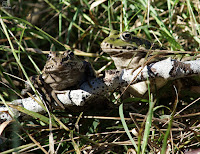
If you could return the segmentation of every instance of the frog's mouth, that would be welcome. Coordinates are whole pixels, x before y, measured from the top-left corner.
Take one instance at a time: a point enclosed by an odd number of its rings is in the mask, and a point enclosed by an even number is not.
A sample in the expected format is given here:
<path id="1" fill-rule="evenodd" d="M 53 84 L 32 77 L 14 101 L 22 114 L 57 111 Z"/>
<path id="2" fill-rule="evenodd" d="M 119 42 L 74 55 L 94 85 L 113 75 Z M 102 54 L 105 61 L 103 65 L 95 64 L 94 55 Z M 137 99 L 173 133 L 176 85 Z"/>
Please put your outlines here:
<path id="1" fill-rule="evenodd" d="M 138 47 L 131 45 L 117 46 L 113 46 L 115 45 L 106 42 L 102 42 L 101 45 L 102 50 L 107 53 L 110 54 L 119 54 L 126 53 L 135 52 L 137 51 L 138 53 Z"/>

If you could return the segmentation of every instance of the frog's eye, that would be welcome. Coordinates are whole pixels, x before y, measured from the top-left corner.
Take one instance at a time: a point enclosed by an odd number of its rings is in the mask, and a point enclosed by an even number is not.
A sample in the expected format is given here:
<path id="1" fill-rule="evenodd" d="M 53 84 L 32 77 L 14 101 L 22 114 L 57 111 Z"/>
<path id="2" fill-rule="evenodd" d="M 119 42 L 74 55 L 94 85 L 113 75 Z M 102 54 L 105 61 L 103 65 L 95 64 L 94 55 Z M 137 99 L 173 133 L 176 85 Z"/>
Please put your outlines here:
<path id="1" fill-rule="evenodd" d="M 129 32 L 123 32 L 121 35 L 121 39 L 125 41 L 131 41 L 132 37 L 132 34 Z"/>
<path id="2" fill-rule="evenodd" d="M 63 59 L 62 57 L 62 62 L 70 60 L 73 58 L 74 54 L 72 51 L 69 51 L 65 53 Z"/>
<path id="3" fill-rule="evenodd" d="M 63 55 L 65 57 L 69 57 L 69 58 L 74 56 L 74 53 L 70 50 L 68 50 L 64 52 Z"/>
<path id="4" fill-rule="evenodd" d="M 68 53 L 69 57 L 73 57 L 74 55 L 75 54 L 71 51 Z"/>
<path id="5" fill-rule="evenodd" d="M 57 56 L 57 53 L 55 52 L 50 51 L 48 55 L 47 54 L 47 59 L 49 59 L 53 58 Z"/>
<path id="6" fill-rule="evenodd" d="M 49 59 L 52 57 L 52 52 L 51 52 L 46 56 L 48 60 Z"/>

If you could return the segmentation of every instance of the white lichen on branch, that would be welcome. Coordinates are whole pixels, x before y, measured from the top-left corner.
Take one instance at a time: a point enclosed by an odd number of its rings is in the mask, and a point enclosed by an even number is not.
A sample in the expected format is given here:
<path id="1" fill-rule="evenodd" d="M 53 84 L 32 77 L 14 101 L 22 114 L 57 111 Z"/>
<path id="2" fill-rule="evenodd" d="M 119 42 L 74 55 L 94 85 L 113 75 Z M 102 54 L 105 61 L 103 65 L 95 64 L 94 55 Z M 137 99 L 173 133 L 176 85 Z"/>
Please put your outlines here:
<path id="1" fill-rule="evenodd" d="M 126 86 L 131 83 L 133 84 L 150 79 L 162 78 L 167 81 L 185 77 L 199 75 L 200 73 L 200 60 L 182 62 L 168 58 L 168 59 L 164 60 L 141 67 L 134 71 L 131 69 L 127 69 L 129 70 L 124 69 L 120 71 L 116 70 L 110 70 L 106 71 L 102 78 L 96 78 L 82 84 L 79 89 L 75 90 L 69 90 L 61 91 L 57 92 L 57 96 L 60 101 L 65 105 L 65 107 L 74 105 L 79 106 L 83 106 L 87 102 L 92 99 L 106 94 L 118 88 Z M 35 112 L 41 112 L 45 110 L 34 100 L 38 98 L 36 97 L 33 100 L 30 96 L 29 98 L 15 100 L 11 103 L 12 105 L 21 106 L 28 110 Z M 4 119 L 8 120 L 12 119 L 8 113 L 8 109 L 2 106 L 0 109 L 0 119 Z M 20 117 L 21 113 L 15 109 L 11 109 L 16 117 Z"/>

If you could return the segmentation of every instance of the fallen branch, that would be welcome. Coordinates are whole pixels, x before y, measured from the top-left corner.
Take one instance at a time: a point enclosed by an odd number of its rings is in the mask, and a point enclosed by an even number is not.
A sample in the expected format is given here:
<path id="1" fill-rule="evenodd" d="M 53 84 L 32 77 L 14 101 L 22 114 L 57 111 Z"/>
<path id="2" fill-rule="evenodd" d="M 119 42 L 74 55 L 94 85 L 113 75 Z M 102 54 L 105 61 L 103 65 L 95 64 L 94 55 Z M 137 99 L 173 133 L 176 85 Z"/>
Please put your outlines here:
<path id="1" fill-rule="evenodd" d="M 61 91 L 57 92 L 57 96 L 59 99 L 66 107 L 74 105 L 78 106 L 82 106 L 90 100 L 99 96 L 105 95 L 110 92 L 118 88 L 126 86 L 131 83 L 133 84 L 149 79 L 163 78 L 167 81 L 185 77 L 199 75 L 200 73 L 200 60 L 182 62 L 168 58 L 168 59 L 164 60 L 154 63 L 148 65 L 144 67 L 141 67 L 134 71 L 131 69 L 128 70 L 124 69 L 122 71 L 112 70 L 105 71 L 104 77 L 92 79 L 91 81 L 83 83 L 80 87 L 80 89 L 74 90 L 69 90 Z M 34 99 L 30 97 L 28 98 L 15 100 L 9 104 L 16 106 L 21 106 L 30 111 L 37 112 L 42 112 L 45 110 L 36 102 L 37 98 L 35 95 Z M 0 109 L 0 119 L 11 120 L 12 118 L 9 113 L 8 108 L 2 106 Z M 13 112 L 16 118 L 22 115 L 17 109 L 10 108 Z"/>

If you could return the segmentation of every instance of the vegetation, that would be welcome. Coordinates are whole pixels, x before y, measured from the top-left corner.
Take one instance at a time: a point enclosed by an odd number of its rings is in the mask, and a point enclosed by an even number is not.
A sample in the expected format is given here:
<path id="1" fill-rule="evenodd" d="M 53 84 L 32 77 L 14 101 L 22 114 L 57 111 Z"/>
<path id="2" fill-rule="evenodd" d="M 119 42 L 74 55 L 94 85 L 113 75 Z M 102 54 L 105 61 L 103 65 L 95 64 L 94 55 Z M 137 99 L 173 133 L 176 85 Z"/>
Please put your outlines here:
<path id="1" fill-rule="evenodd" d="M 195 0 L 169 0 L 163 1 L 155 0 L 153 1 L 141 0 L 130 1 L 126 0 L 117 1 L 107 0 L 90 1 L 86 0 L 77 1 L 61 0 L 57 1 L 53 0 L 30 0 L 28 1 L 11 1 L 10 5 L 0 7 L 0 84 L 0 97 L 3 104 L 20 98 L 20 92 L 24 86 L 24 82 L 18 79 L 26 80 L 29 76 L 40 73 L 46 61 L 46 55 L 50 51 L 64 51 L 70 48 L 78 55 L 80 59 L 85 59 L 91 63 L 96 71 L 105 66 L 107 70 L 115 68 L 114 64 L 108 65 L 111 60 L 108 55 L 102 52 L 99 45 L 108 34 L 111 29 L 123 31 L 127 30 L 133 32 L 138 36 L 143 37 L 166 46 L 169 50 L 180 51 L 198 51 L 200 46 L 200 2 Z M 189 79 L 184 79 L 184 88 L 180 87 L 177 81 L 173 81 L 154 93 L 149 92 L 148 98 L 136 98 L 118 99 L 120 92 L 117 90 L 93 104 L 88 105 L 78 112 L 71 110 L 66 112 L 57 110 L 52 112 L 52 119 L 56 119 L 56 124 L 51 127 L 51 123 L 45 123 L 39 118 L 23 119 L 19 119 L 6 125 L 0 138 L 4 142 L 0 144 L 0 151 L 6 153 L 17 151 L 21 153 L 31 152 L 36 153 L 79 153 L 83 152 L 94 153 L 134 153 L 134 149 L 137 153 L 155 153 L 159 151 L 164 154 L 166 150 L 172 153 L 182 153 L 187 150 L 200 147 L 199 122 L 199 77 L 195 77 L 192 81 Z M 45 114 L 46 118 L 49 118 L 48 114 Z"/>

